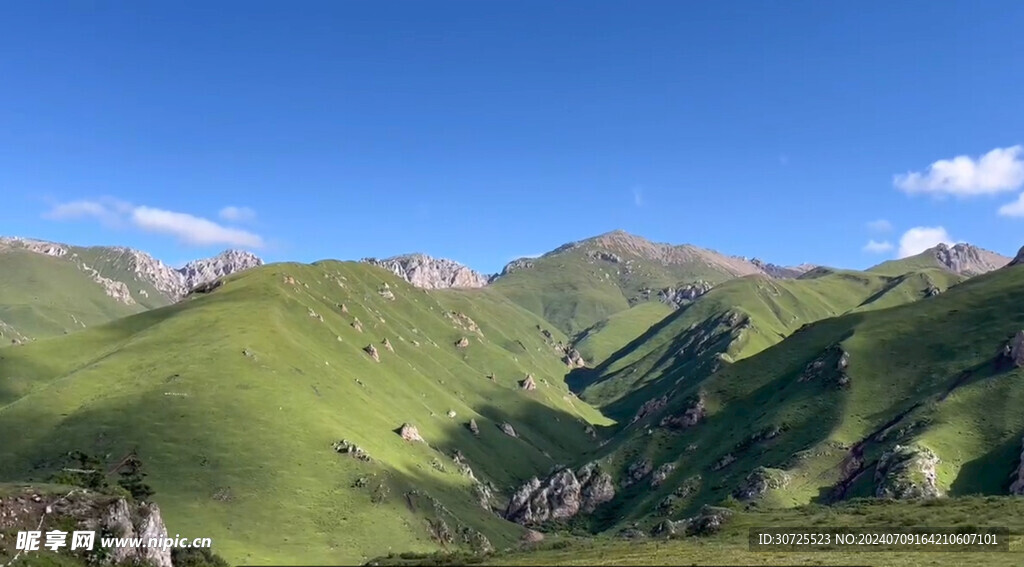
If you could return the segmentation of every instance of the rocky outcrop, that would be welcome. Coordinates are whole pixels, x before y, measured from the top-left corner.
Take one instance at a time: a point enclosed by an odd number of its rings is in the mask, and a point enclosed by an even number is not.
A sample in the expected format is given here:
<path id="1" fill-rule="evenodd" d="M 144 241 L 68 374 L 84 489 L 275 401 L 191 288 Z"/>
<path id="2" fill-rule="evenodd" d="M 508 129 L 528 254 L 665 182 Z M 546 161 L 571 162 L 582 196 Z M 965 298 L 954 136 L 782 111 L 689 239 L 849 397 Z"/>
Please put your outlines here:
<path id="1" fill-rule="evenodd" d="M 470 343 L 468 338 L 462 336 L 459 340 L 454 343 L 454 345 L 458 348 L 463 349 L 468 348 Z"/>
<path id="2" fill-rule="evenodd" d="M 366 346 L 363 350 L 376 362 L 380 362 L 379 352 L 374 345 L 371 344 Z"/>
<path id="3" fill-rule="evenodd" d="M 676 468 L 675 463 L 664 463 L 655 470 L 652 474 L 650 484 L 651 488 L 658 488 L 663 484 Z"/>
<path id="4" fill-rule="evenodd" d="M 821 381 L 834 384 L 841 387 L 849 386 L 850 377 L 847 371 L 850 363 L 850 355 L 838 344 L 833 344 L 817 357 L 806 365 L 798 379 L 799 382 L 814 381 Z"/>
<path id="5" fill-rule="evenodd" d="M 699 279 L 697 282 L 683 284 L 677 287 L 670 287 L 662 289 L 658 293 L 658 300 L 677 309 L 678 309 L 705 294 L 712 289 L 712 285 L 707 282 Z"/>
<path id="6" fill-rule="evenodd" d="M 401 277 L 414 286 L 425 289 L 460 288 L 476 288 L 485 286 L 489 281 L 489 277 L 479 273 L 457 262 L 447 259 L 436 258 L 423 254 L 408 254 L 380 260 L 373 258 L 365 258 L 363 262 L 378 266 L 386 269 Z"/>
<path id="7" fill-rule="evenodd" d="M 475 419 L 471 419 L 466 425 L 468 430 L 474 435 L 478 436 L 480 432 L 479 427 Z"/>
<path id="8" fill-rule="evenodd" d="M 1018 332 L 1000 349 L 1000 357 L 1006 363 L 1010 364 L 1014 367 L 1019 368 L 1024 367 L 1024 330 Z"/>
<path id="9" fill-rule="evenodd" d="M 884 453 L 876 465 L 875 479 L 876 487 L 875 495 L 880 498 L 901 499 L 935 498 L 942 495 L 936 484 L 936 467 L 940 461 L 937 455 L 929 449 L 921 446 L 906 446 L 896 445 L 893 449 Z"/>
<path id="10" fill-rule="evenodd" d="M 535 477 L 518 489 L 513 495 L 503 517 L 509 520 L 527 526 L 535 526 L 551 521 L 563 521 L 574 517 L 581 513 L 591 513 L 599 506 L 613 499 L 616 494 L 611 476 L 601 471 L 594 462 L 581 467 L 576 474 L 569 468 L 560 469 L 542 481 Z"/>
<path id="11" fill-rule="evenodd" d="M 644 458 L 640 458 L 630 464 L 627 468 L 625 476 L 622 482 L 624 487 L 630 486 L 642 480 L 653 471 L 653 464 L 650 459 Z"/>
<path id="12" fill-rule="evenodd" d="M 1012 481 L 1009 490 L 1010 494 L 1015 495 L 1024 495 L 1024 439 L 1021 440 L 1022 447 L 1020 457 L 1017 468 L 1011 475 Z"/>
<path id="13" fill-rule="evenodd" d="M 528 374 L 525 379 L 520 382 L 520 388 L 527 391 L 533 391 L 537 389 L 536 383 L 532 374 Z"/>
<path id="14" fill-rule="evenodd" d="M 231 274 L 262 265 L 263 261 L 252 253 L 238 250 L 227 250 L 214 257 L 190 262 L 179 269 L 172 268 L 144 252 L 124 247 L 96 247 L 85 249 L 62 244 L 29 239 L 0 237 L 0 253 L 6 249 L 19 249 L 63 259 L 74 263 L 104 288 L 106 293 L 119 301 L 130 304 L 138 301 L 130 293 L 139 283 L 148 283 L 169 301 L 179 301 L 195 288 Z M 135 281 L 120 280 L 110 277 L 114 272 L 133 274 Z M 88 266 L 80 254 L 87 250 L 91 259 Z M 140 297 L 148 297 L 148 293 L 141 289 L 137 291 Z"/>
<path id="15" fill-rule="evenodd" d="M 202 284 L 213 281 L 232 274 L 263 265 L 263 261 L 257 256 L 249 252 L 240 250 L 227 250 L 213 257 L 189 262 L 176 271 L 180 276 L 184 290 L 190 290 Z"/>
<path id="16" fill-rule="evenodd" d="M 644 419 L 662 410 L 668 403 L 668 395 L 663 395 L 663 396 L 646 400 L 639 408 L 630 422 L 632 424 Z"/>
<path id="17" fill-rule="evenodd" d="M 735 497 L 740 500 L 747 501 L 755 500 L 760 498 L 770 490 L 784 488 L 789 484 L 791 477 L 786 471 L 759 466 L 746 476 L 744 480 L 734 493 Z"/>
<path id="18" fill-rule="evenodd" d="M 810 264 L 803 264 L 795 266 L 781 266 L 774 264 L 764 262 L 757 258 L 752 258 L 751 263 L 758 267 L 765 273 L 773 278 L 782 279 L 794 279 L 817 267 Z"/>
<path id="19" fill-rule="evenodd" d="M 652 531 L 652 537 L 669 538 L 692 536 L 705 536 L 712 535 L 720 531 L 722 527 L 729 519 L 733 513 L 730 509 L 705 505 L 701 509 L 697 515 L 678 521 L 665 520 L 658 524 Z"/>
<path id="20" fill-rule="evenodd" d="M 586 363 L 581 354 L 576 348 L 566 347 L 561 361 L 571 369 L 585 368 Z"/>
<path id="21" fill-rule="evenodd" d="M 386 349 L 391 352 L 395 352 L 392 344 L 389 340 L 388 338 L 384 338 L 382 342 L 382 346 Z"/>
<path id="22" fill-rule="evenodd" d="M 521 258 L 514 260 L 506 265 L 498 277 L 504 276 L 520 270 L 530 269 L 534 267 L 534 261 L 529 258 Z"/>
<path id="23" fill-rule="evenodd" d="M 0 531 L 7 533 L 32 530 L 45 532 L 53 530 L 70 531 L 91 531 L 111 534 L 115 537 L 140 538 L 144 541 L 167 538 L 168 534 L 159 507 L 153 503 L 132 503 L 125 499 L 91 492 L 81 489 L 55 491 L 37 491 L 30 487 L 19 487 L 0 496 Z M 146 564 L 155 567 L 171 567 L 171 550 L 160 547 L 127 547 L 112 549 L 109 555 L 101 560 L 93 555 L 87 557 L 88 551 L 72 551 L 66 547 L 61 549 L 60 554 L 78 555 L 81 560 L 91 559 L 101 565 L 129 565 Z M 13 551 L 14 542 L 10 541 L 8 549 Z M 93 546 L 100 546 L 98 535 Z M 66 543 L 70 544 L 70 533 Z"/>
<path id="24" fill-rule="evenodd" d="M 518 435 L 512 425 L 506 422 L 504 422 L 499 425 L 499 429 L 504 433 L 509 436 L 514 438 L 518 438 Z"/>
<path id="25" fill-rule="evenodd" d="M 344 439 L 333 443 L 333 448 L 337 453 L 342 454 L 367 462 L 371 461 L 369 454 L 359 446 Z"/>
<path id="26" fill-rule="evenodd" d="M 966 276 L 975 276 L 995 270 L 1013 263 L 1010 259 L 996 253 L 965 243 L 960 243 L 952 246 L 945 244 L 940 244 L 924 252 L 933 255 L 936 261 L 945 268 L 954 273 Z"/>
<path id="27" fill-rule="evenodd" d="M 689 400 L 689 403 L 681 414 L 665 416 L 658 424 L 662 427 L 679 430 L 691 427 L 703 420 L 706 414 L 706 408 L 703 396 L 698 396 Z"/>

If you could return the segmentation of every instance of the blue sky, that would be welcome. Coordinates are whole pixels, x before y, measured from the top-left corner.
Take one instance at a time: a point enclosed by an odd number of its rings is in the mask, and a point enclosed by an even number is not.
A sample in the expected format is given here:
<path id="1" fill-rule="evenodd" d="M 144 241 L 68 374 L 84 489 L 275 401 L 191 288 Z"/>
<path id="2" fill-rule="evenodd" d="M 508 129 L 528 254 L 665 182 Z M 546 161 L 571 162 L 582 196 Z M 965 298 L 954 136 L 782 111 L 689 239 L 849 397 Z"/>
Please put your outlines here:
<path id="1" fill-rule="evenodd" d="M 785 264 L 808 262 L 861 268 L 941 240 L 967 241 L 1010 255 L 1024 242 L 1024 151 L 1022 2 L 960 2 L 508 2 L 240 2 L 213 2 L 11 2 L 0 8 L 0 233 L 84 244 L 118 244 L 139 247 L 172 264 L 234 246 L 251 248 L 268 260 L 350 259 L 422 251 L 492 272 L 514 257 L 544 252 L 563 243 L 619 228 L 659 241 L 688 243 Z"/>

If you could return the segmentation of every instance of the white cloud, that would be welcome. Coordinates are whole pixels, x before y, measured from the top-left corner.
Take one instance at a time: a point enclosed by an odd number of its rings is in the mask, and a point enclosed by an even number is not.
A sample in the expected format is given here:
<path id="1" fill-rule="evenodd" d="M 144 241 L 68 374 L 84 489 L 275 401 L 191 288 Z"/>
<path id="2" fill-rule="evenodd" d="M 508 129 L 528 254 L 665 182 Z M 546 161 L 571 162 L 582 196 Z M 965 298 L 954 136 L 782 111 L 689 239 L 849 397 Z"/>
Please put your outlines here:
<path id="1" fill-rule="evenodd" d="M 251 208 L 247 207 L 228 206 L 223 208 L 219 212 L 219 217 L 223 220 L 230 222 L 245 222 L 254 220 L 256 216 L 256 212 Z"/>
<path id="2" fill-rule="evenodd" d="M 53 220 L 71 220 L 85 218 L 95 218 L 108 225 L 120 225 L 128 223 L 142 230 L 174 236 L 181 242 L 192 245 L 224 245 L 251 248 L 260 248 L 264 245 L 262 237 L 252 232 L 224 226 L 210 220 L 185 213 L 170 211 L 144 206 L 137 206 L 112 198 L 107 197 L 97 200 L 82 200 L 56 204 L 42 217 Z"/>
<path id="3" fill-rule="evenodd" d="M 888 220 L 882 219 L 871 221 L 866 224 L 869 231 L 876 233 L 885 233 L 890 232 L 893 228 L 892 224 Z"/>
<path id="4" fill-rule="evenodd" d="M 879 242 L 872 239 L 863 247 L 863 251 L 874 254 L 883 253 L 891 251 L 894 247 L 892 243 L 886 240 Z"/>
<path id="5" fill-rule="evenodd" d="M 644 205 L 643 191 L 641 187 L 635 187 L 632 189 L 632 193 L 635 206 L 640 207 Z"/>
<path id="6" fill-rule="evenodd" d="M 898 258 L 904 258 L 918 254 L 939 244 L 954 244 L 954 240 L 949 234 L 944 227 L 939 226 L 937 227 L 917 227 L 907 230 L 901 237 L 899 243 Z"/>
<path id="7" fill-rule="evenodd" d="M 946 160 L 939 160 L 930 165 L 926 172 L 910 172 L 894 176 L 893 182 L 896 187 L 910 194 L 925 193 L 940 195 L 945 194 L 960 196 L 968 196 L 992 194 L 1015 190 L 1024 186 L 1024 146 L 1017 145 L 1007 148 L 996 148 L 977 158 L 963 155 Z"/>
<path id="8" fill-rule="evenodd" d="M 1024 217 L 1024 193 L 1019 195 L 1017 200 L 1002 206 L 998 209 L 998 214 L 1002 216 L 1011 217 Z"/>
<path id="9" fill-rule="evenodd" d="M 132 211 L 131 219 L 134 224 L 144 230 L 172 235 L 187 244 L 202 245 L 223 244 L 244 247 L 259 248 L 263 246 L 263 241 L 260 236 L 244 230 L 225 227 L 209 220 L 188 214 L 140 206 Z"/>

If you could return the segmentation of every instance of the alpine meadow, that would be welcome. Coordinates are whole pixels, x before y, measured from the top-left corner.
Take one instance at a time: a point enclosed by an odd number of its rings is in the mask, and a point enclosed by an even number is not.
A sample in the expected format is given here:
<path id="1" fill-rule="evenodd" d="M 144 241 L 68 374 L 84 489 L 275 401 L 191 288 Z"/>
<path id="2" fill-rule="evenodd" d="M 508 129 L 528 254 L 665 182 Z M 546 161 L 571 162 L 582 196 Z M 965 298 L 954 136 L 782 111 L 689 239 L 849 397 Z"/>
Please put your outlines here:
<path id="1" fill-rule="evenodd" d="M 1020 566 L 1024 558 L 1024 88 L 1024 3 L 1007 0 L 885 3 L 518 0 L 163 2 L 14 0 L 0 5 L 0 503 L 0 567 L 328 567 L 345 565 Z"/>

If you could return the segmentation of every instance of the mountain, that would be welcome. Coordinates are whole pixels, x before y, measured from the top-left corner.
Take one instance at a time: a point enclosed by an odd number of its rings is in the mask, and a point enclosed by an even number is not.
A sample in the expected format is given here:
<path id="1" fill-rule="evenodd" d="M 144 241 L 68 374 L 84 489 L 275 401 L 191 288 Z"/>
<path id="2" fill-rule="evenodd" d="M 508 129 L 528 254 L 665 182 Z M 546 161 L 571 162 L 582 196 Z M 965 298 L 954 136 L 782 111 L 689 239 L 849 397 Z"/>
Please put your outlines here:
<path id="1" fill-rule="evenodd" d="M 583 398 L 600 404 L 623 425 L 597 461 L 637 489 L 619 495 L 612 510 L 591 519 L 598 530 L 614 529 L 638 522 L 649 529 L 664 518 L 679 519 L 695 513 L 701 506 L 729 499 L 771 507 L 834 502 L 857 497 L 915 498 L 976 494 L 999 495 L 1017 491 L 1024 417 L 1016 410 L 1024 393 L 1016 386 L 1024 372 L 1024 317 L 1014 306 L 1024 300 L 1024 266 L 1010 266 L 965 281 L 946 269 L 927 272 L 928 285 L 955 284 L 933 297 L 921 293 L 925 279 L 916 280 L 917 299 L 871 308 L 890 294 L 906 299 L 903 276 L 884 284 L 877 274 L 834 273 L 808 280 L 750 283 L 744 278 L 725 283 L 671 317 L 584 384 Z M 797 319 L 818 318 L 784 338 L 772 339 L 767 333 L 797 324 L 787 323 L 786 314 Z M 654 487 L 650 475 L 657 470 L 667 471 Z M 750 308 L 760 302 L 767 307 L 759 314 Z"/>
<path id="2" fill-rule="evenodd" d="M 487 549 L 513 546 L 526 531 L 491 511 L 504 508 L 512 489 L 538 473 L 576 460 L 597 447 L 598 429 L 611 423 L 565 387 L 564 334 L 491 289 L 419 290 L 387 270 L 364 263 L 327 261 L 310 265 L 275 263 L 228 276 L 213 290 L 191 294 L 182 301 L 64 336 L 3 348 L 0 357 L 0 431 L 18 431 L 0 444 L 0 478 L 43 483 L 67 466 L 64 455 L 79 450 L 111 464 L 135 451 L 170 532 L 214 538 L 218 552 L 236 564 L 354 564 L 391 551 L 432 551 L 444 548 Z"/>
<path id="3" fill-rule="evenodd" d="M 695 246 L 655 243 L 641 237 L 619 230 L 564 245 L 538 258 L 518 260 L 509 264 L 490 286 L 531 311 L 540 315 L 567 334 L 574 335 L 638 303 L 656 298 L 660 290 L 701 282 L 713 285 L 741 276 L 767 273 L 761 266 L 743 258 L 729 256 Z"/>
<path id="4" fill-rule="evenodd" d="M 897 275 L 918 269 L 940 267 L 960 275 L 973 276 L 989 272 L 1007 265 L 1011 259 L 1001 255 L 967 243 L 959 243 L 952 246 L 940 244 L 916 255 L 901 259 L 888 261 L 869 269 L 874 272 Z"/>
<path id="5" fill-rule="evenodd" d="M 227 251 L 213 258 L 191 262 L 177 271 L 143 252 L 123 247 L 81 247 L 24 238 L 0 237 L 0 336 L 5 342 L 20 341 L 65 333 L 178 301 L 191 289 L 219 277 L 262 264 L 262 260 L 248 252 Z"/>
<path id="6" fill-rule="evenodd" d="M 368 258 L 363 261 L 386 269 L 396 274 L 415 286 L 426 289 L 457 288 L 476 288 L 486 286 L 490 278 L 452 260 L 434 258 L 424 254 L 409 254 L 397 256 L 382 260 Z"/>

